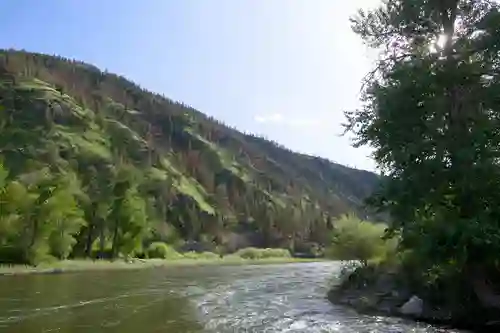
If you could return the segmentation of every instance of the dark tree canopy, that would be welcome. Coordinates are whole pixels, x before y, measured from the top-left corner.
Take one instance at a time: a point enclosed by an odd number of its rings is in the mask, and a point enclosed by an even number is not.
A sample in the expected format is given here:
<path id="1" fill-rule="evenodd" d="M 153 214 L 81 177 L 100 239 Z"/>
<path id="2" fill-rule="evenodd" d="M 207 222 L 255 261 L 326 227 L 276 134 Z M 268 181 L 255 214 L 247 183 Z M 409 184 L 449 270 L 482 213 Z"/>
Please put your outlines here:
<path id="1" fill-rule="evenodd" d="M 368 75 L 365 83 L 362 109 L 347 113 L 347 129 L 355 133 L 357 145 L 369 145 L 375 149 L 374 157 L 385 174 L 387 180 L 382 190 L 372 198 L 372 203 L 381 209 L 389 211 L 394 221 L 392 232 L 401 232 L 403 248 L 413 249 L 429 260 L 431 266 L 438 263 L 452 264 L 461 269 L 473 264 L 495 265 L 500 251 L 500 61 L 500 12 L 496 1 L 478 0 L 388 0 L 376 10 L 361 12 L 353 19 L 353 30 L 370 46 L 380 50 L 380 58 L 374 71 Z"/>

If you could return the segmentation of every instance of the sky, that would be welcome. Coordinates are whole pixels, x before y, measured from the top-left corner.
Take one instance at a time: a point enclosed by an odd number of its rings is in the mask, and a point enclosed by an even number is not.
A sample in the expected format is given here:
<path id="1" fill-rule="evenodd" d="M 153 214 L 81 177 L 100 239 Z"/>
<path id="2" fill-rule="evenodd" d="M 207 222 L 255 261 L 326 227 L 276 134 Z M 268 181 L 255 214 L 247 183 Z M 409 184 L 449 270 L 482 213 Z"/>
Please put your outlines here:
<path id="1" fill-rule="evenodd" d="M 125 76 L 145 88 L 185 103 L 242 131 L 262 135 L 296 151 L 325 157 L 335 162 L 365 170 L 375 170 L 368 148 L 352 148 L 350 138 L 340 136 L 344 119 L 343 111 L 359 107 L 359 93 L 362 77 L 373 67 L 373 60 L 357 35 L 351 32 L 349 18 L 359 8 L 374 7 L 380 0 L 100 0 L 4 0 L 0 14 L 0 48 L 12 48 L 59 55 L 84 61 Z"/>

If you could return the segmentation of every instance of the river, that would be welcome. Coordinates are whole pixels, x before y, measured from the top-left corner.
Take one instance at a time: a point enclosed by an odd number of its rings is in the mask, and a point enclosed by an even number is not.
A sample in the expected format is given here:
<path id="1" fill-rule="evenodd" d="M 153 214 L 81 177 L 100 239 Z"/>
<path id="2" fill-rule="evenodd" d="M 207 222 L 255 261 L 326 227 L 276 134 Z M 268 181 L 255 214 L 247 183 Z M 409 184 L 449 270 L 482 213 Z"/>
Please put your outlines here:
<path id="1" fill-rule="evenodd" d="M 339 264 L 334 262 L 285 264 L 273 265 L 173 267 L 155 269 L 69 273 L 56 275 L 25 275 L 0 277 L 0 332 L 39 333 L 43 332 L 72 333 L 80 332 L 131 333 L 166 332 L 180 333 L 199 332 L 364 332 L 455 332 L 450 330 L 440 330 L 427 325 L 391 318 L 358 315 L 350 309 L 330 304 L 325 298 L 328 287 L 339 268 Z"/>

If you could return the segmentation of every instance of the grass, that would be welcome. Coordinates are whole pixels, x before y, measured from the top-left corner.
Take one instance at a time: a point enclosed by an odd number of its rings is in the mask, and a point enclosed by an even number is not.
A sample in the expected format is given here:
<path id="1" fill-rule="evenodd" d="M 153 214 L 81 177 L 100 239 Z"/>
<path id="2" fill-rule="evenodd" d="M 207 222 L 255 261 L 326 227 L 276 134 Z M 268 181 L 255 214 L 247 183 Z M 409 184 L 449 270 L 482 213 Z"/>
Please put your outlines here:
<path id="1" fill-rule="evenodd" d="M 199 209 L 211 215 L 215 214 L 215 209 L 206 201 L 207 194 L 205 190 L 198 182 L 191 178 L 187 177 L 174 167 L 174 166 L 167 158 L 163 158 L 160 163 L 163 168 L 170 174 L 174 175 L 176 179 L 173 184 L 176 189 L 183 194 L 192 198 L 196 202 Z"/>
<path id="2" fill-rule="evenodd" d="M 185 257 L 173 260 L 155 259 L 134 259 L 128 262 L 124 260 L 117 260 L 113 261 L 103 260 L 87 260 L 83 259 L 71 260 L 57 261 L 49 263 L 43 263 L 35 267 L 26 265 L 4 265 L 0 264 L 0 275 L 41 274 L 53 274 L 70 272 L 91 271 L 118 270 L 156 268 L 181 266 L 210 265 L 259 265 L 270 264 L 312 262 L 322 261 L 321 259 L 281 258 L 244 259 L 235 255 L 231 255 L 221 258 L 206 257 L 190 258 Z"/>
<path id="3" fill-rule="evenodd" d="M 177 184 L 174 184 L 179 191 L 184 194 L 193 198 L 197 203 L 199 208 L 207 213 L 211 215 L 215 214 L 215 210 L 204 198 L 206 194 L 203 188 L 195 181 L 193 179 L 182 176 Z"/>

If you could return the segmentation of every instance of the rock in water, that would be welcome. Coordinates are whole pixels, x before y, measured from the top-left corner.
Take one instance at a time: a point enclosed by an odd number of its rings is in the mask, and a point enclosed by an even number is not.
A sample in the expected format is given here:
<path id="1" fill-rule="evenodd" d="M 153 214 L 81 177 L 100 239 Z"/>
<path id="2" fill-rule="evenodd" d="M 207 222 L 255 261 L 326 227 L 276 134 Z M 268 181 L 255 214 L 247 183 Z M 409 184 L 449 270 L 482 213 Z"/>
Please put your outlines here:
<path id="1" fill-rule="evenodd" d="M 412 316 L 417 317 L 422 315 L 423 309 L 423 300 L 419 298 L 420 297 L 414 295 L 404 304 L 400 307 L 400 313 L 404 315 Z"/>

